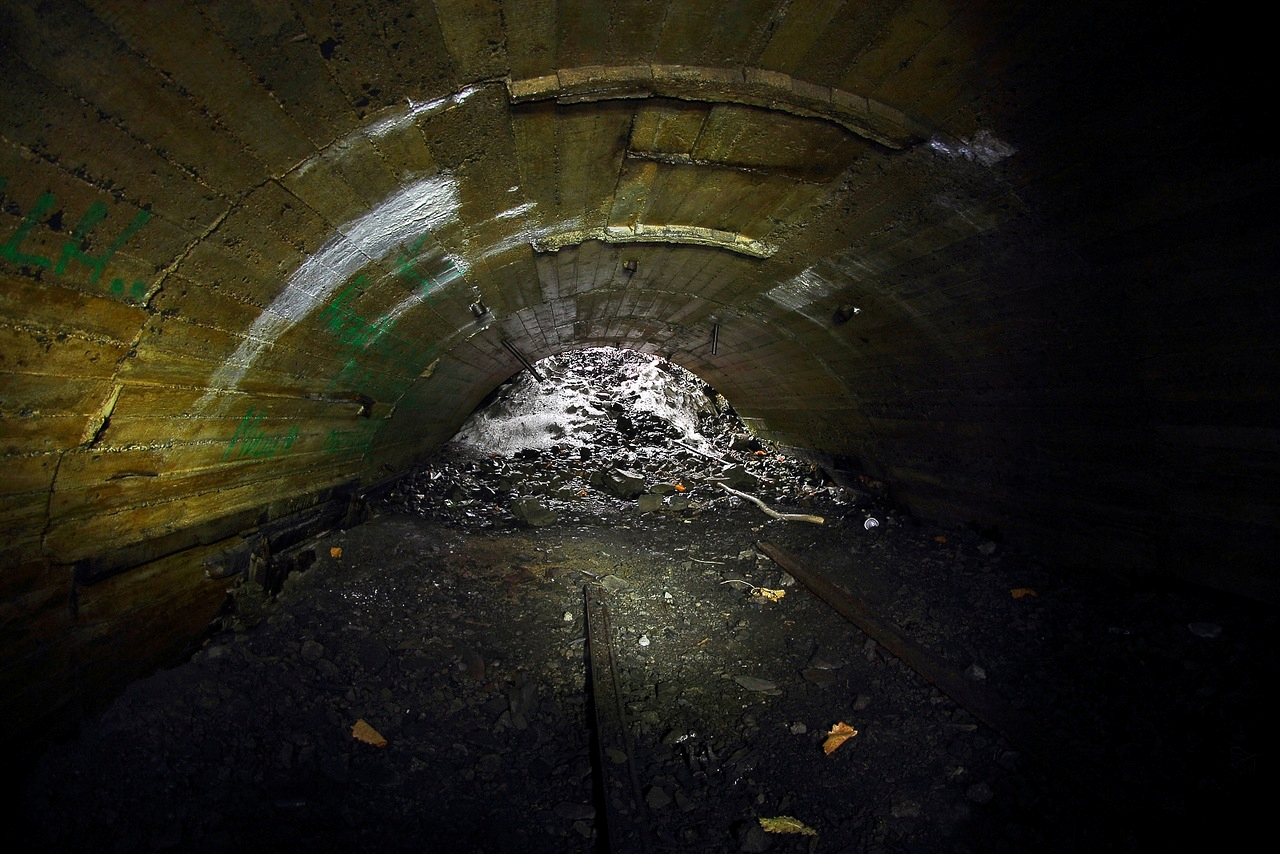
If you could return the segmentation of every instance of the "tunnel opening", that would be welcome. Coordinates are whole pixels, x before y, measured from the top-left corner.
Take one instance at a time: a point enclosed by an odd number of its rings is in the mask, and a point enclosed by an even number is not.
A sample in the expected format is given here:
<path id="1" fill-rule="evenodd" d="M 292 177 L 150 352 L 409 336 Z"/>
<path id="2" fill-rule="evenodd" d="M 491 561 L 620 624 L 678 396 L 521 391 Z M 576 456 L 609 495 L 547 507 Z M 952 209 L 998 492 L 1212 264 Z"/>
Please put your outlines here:
<path id="1" fill-rule="evenodd" d="M 732 489 L 757 491 L 766 500 L 798 507 L 829 500 L 828 512 L 853 513 L 858 500 L 876 496 L 839 487 L 819 465 L 753 435 L 724 396 L 691 372 L 664 358 L 625 348 L 589 347 L 547 357 L 512 376 L 489 393 L 449 442 L 408 478 L 395 495 L 419 513 L 462 513 L 488 527 L 545 526 L 560 520 L 582 522 L 586 513 L 698 514 Z"/>
<path id="2" fill-rule="evenodd" d="M 673 361 L 635 350 L 609 347 L 589 347 L 544 358 L 530 366 L 536 370 L 518 372 L 487 395 L 452 440 L 505 455 L 526 449 L 547 450 L 556 446 L 578 449 L 606 440 L 619 445 L 623 438 L 638 446 L 669 438 L 697 446 L 698 451 L 710 452 L 710 436 L 732 432 L 739 435 L 748 433 L 730 404 L 718 391 Z M 641 432 L 637 420 L 647 421 L 650 429 Z"/>

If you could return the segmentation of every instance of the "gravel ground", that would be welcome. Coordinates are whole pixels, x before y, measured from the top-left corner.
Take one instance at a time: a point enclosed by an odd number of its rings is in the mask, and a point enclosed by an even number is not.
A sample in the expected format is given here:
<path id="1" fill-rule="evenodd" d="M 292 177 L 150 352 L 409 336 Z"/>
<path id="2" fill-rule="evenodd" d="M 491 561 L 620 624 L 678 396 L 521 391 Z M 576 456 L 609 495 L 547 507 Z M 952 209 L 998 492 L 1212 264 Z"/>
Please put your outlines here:
<path id="1" fill-rule="evenodd" d="M 20 837 L 31 851 L 583 852 L 612 850 L 627 828 L 604 820 L 601 779 L 633 768 L 639 791 L 637 851 L 1129 852 L 1247 838 L 1262 814 L 1253 807 L 1274 739 L 1262 716 L 1277 632 L 1274 611 L 1197 591 L 1059 573 L 974 531 L 921 524 L 888 505 L 879 483 L 834 487 L 819 470 L 745 437 L 721 399 L 706 393 L 696 437 L 656 407 L 630 407 L 602 354 L 577 356 L 597 386 L 560 372 L 601 418 L 499 455 L 452 443 L 402 482 L 364 524 L 317 539 L 285 556 L 298 568 L 277 592 L 243 581 L 230 588 L 231 611 L 191 660 L 136 683 L 74 741 L 50 749 L 22 789 Z M 867 604 L 975 686 L 1001 696 L 1036 725 L 1035 738 L 995 731 L 834 611 L 756 550 L 759 542 L 775 543 Z M 584 602 L 587 587 L 607 601 L 631 752 L 597 757 Z M 722 486 L 757 495 L 776 511 L 823 516 L 823 524 L 777 520 Z M 822 745 L 838 723 L 858 732 L 828 754 Z M 529 390 L 511 386 L 498 395 L 510 425 L 513 399 Z M 793 832 L 766 832 L 760 820 L 782 818 Z"/>

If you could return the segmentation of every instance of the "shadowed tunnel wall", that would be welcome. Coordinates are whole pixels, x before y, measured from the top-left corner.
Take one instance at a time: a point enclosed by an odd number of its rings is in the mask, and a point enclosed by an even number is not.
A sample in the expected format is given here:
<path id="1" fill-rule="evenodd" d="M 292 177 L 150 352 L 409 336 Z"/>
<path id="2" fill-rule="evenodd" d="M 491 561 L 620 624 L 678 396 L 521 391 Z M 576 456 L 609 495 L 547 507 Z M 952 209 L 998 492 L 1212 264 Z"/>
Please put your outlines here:
<path id="1" fill-rule="evenodd" d="M 13 0 L 0 6 L 0 415 L 4 721 L 9 738 L 77 714 L 177 652 L 215 615 L 228 581 L 208 577 L 266 529 L 278 531 L 373 491 L 449 438 L 484 395 L 530 360 L 589 344 L 631 347 L 671 358 L 723 392 L 757 434 L 810 453 L 840 478 L 865 474 L 888 483 L 897 502 L 926 519 L 979 525 L 1050 555 L 1063 568 L 1173 577 L 1274 602 L 1276 513 L 1275 164 L 1242 94 L 1261 59 L 1242 34 L 1126 4 L 900 0 L 579 0 L 417 0 L 413 2 Z M 1236 53 L 1229 69 L 1208 58 L 1228 42 Z"/>

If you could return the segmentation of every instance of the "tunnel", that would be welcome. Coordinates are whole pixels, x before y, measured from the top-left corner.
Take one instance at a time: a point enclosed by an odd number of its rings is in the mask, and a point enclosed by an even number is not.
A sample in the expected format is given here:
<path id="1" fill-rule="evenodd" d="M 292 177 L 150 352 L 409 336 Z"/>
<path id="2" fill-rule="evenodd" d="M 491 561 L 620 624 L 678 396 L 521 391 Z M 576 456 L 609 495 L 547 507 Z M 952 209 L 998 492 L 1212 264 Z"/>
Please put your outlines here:
<path id="1" fill-rule="evenodd" d="M 0 432 L 3 436 L 3 715 L 6 743 L 29 752 L 187 649 L 215 616 L 255 537 L 338 528 L 449 439 L 493 389 L 544 357 L 601 345 L 639 350 L 686 368 L 726 397 L 753 436 L 821 467 L 835 483 L 882 482 L 894 507 L 928 523 L 966 526 L 1043 556 L 1056 573 L 1162 580 L 1274 607 L 1276 530 L 1275 157 L 1258 103 L 1267 47 L 1247 23 L 1141 3 L 920 0 L 557 0 L 332 0 L 238 0 L 164 4 L 101 0 L 13 0 L 0 7 L 3 112 L 0 175 Z"/>

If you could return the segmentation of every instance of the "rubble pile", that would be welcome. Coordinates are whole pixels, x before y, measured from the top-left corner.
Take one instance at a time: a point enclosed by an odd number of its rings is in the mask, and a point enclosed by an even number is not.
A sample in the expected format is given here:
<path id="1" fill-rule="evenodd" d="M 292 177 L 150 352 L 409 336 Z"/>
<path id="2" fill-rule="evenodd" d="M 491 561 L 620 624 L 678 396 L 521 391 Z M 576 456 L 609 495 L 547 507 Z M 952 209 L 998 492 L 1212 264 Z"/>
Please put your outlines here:
<path id="1" fill-rule="evenodd" d="M 726 399 L 673 363 L 632 351 L 599 348 L 566 354 L 539 362 L 540 381 L 524 371 L 497 391 L 446 446 L 404 480 L 390 500 L 408 510 L 460 526 L 483 528 L 587 522 L 630 512 L 663 512 L 692 517 L 717 504 L 739 502 L 722 487 L 748 492 L 766 502 L 821 515 L 830 525 L 851 521 L 864 526 L 868 518 L 891 517 L 875 489 L 852 490 L 834 484 L 821 469 L 750 435 Z"/>

